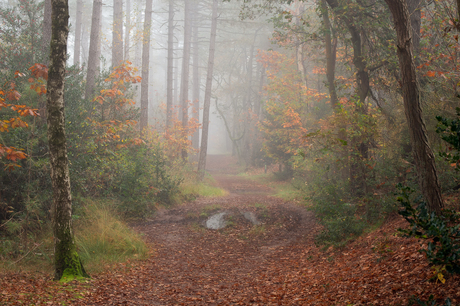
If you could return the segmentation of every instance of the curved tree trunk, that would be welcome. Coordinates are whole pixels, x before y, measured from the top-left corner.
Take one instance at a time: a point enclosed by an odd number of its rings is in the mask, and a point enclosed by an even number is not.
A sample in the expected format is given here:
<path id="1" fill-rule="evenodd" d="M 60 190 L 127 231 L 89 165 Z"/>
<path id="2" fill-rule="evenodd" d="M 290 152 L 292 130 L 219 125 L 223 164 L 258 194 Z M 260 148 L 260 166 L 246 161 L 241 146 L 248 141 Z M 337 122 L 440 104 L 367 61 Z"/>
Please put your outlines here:
<path id="1" fill-rule="evenodd" d="M 72 230 L 72 206 L 65 131 L 64 108 L 64 86 L 66 62 L 69 12 L 67 0 L 52 0 L 52 37 L 50 49 L 50 63 L 47 87 L 47 110 L 48 138 L 51 166 L 51 176 L 53 192 L 52 220 L 54 237 L 55 267 L 55 280 L 70 280 L 80 277 L 88 277 L 82 266 L 78 255 Z"/>
<path id="2" fill-rule="evenodd" d="M 444 206 L 435 163 L 434 155 L 429 145 L 421 107 L 419 91 L 415 65 L 412 54 L 411 27 L 409 12 L 405 0 L 385 0 L 389 7 L 393 17 L 397 35 L 397 50 L 401 72 L 402 86 L 405 113 L 409 128 L 412 149 L 419 179 L 420 188 L 424 196 L 430 210 L 439 213 Z"/>

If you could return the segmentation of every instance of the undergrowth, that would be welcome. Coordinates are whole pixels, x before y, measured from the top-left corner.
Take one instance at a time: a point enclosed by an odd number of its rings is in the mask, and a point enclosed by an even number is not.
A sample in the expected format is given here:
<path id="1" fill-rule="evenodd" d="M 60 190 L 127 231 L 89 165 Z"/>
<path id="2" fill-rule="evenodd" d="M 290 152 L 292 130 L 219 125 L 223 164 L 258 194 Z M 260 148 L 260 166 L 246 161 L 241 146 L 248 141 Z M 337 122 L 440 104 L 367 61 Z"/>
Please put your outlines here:
<path id="1" fill-rule="evenodd" d="M 120 218 L 115 211 L 113 201 L 97 202 L 83 199 L 84 204 L 73 214 L 76 241 L 79 254 L 88 273 L 95 273 L 103 270 L 106 265 L 117 262 L 121 262 L 130 259 L 145 258 L 148 253 L 148 247 L 139 235 L 127 226 Z M 34 232 L 26 229 L 25 225 L 16 220 L 11 222 L 11 230 L 8 236 L 0 236 L 0 271 L 37 271 L 48 273 L 53 270 L 54 257 L 52 231 L 49 223 L 41 227 L 39 231 Z"/>
<path id="2" fill-rule="evenodd" d="M 141 259 L 146 257 L 148 253 L 148 248 L 146 244 L 138 234 L 124 223 L 120 219 L 114 212 L 109 203 L 99 202 L 100 203 L 89 202 L 82 210 L 83 217 L 75 224 L 75 233 L 78 251 L 89 273 L 93 271 L 99 271 L 104 265 L 116 262 L 120 262 L 130 258 L 137 258 Z"/>

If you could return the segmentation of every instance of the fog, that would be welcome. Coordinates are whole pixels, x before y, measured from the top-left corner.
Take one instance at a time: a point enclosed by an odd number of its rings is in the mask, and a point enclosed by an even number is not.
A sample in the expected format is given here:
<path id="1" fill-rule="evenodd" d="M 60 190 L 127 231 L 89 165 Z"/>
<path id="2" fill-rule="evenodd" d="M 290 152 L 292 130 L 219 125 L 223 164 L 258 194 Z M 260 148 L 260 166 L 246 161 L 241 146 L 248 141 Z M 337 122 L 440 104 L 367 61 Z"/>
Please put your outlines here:
<path id="1" fill-rule="evenodd" d="M 266 21 L 266 16 L 245 20 L 241 19 L 241 2 L 225 2 L 219 4 L 216 44 L 215 52 L 216 56 L 213 80 L 208 153 L 213 154 L 231 153 L 230 140 L 221 117 L 216 111 L 214 99 L 217 97 L 223 108 L 230 108 L 224 105 L 238 89 L 240 97 L 250 90 L 252 95 L 251 99 L 261 99 L 257 95 L 260 88 L 258 81 L 250 88 L 243 85 L 248 76 L 241 76 L 248 71 L 248 64 L 251 56 L 248 52 L 252 51 L 254 58 L 258 49 L 270 47 L 269 39 L 272 32 L 272 25 Z M 166 102 L 168 41 L 168 1 L 153 1 L 149 70 L 149 124 L 157 124 L 166 118 L 163 111 Z M 130 39 L 128 48 L 129 52 L 124 54 L 124 59 L 131 61 L 141 72 L 143 23 L 145 12 L 145 1 L 133 1 L 129 4 L 123 0 L 123 32 L 124 38 L 129 33 Z M 211 15 L 211 1 L 197 1 L 198 14 L 193 21 L 193 26 L 198 28 L 198 46 L 192 45 L 192 58 L 198 52 L 200 93 L 200 118 L 202 118 L 203 105 L 202 100 L 204 96 L 206 76 L 206 66 L 208 58 Z M 174 1 L 174 19 L 173 102 L 176 106 L 180 105 L 179 97 L 184 41 L 184 1 Z M 101 70 L 110 70 L 112 60 L 113 2 L 103 1 L 102 11 L 101 40 Z M 87 63 L 91 24 L 92 1 L 83 1 L 81 47 L 80 65 L 84 67 Z M 70 1 L 70 30 L 68 44 L 68 64 L 72 65 L 75 61 L 74 56 L 77 8 L 77 1 Z M 253 58 L 252 63 L 254 75 L 261 67 Z M 140 85 L 137 84 L 136 105 L 140 106 Z M 190 78 L 189 91 L 191 95 L 194 80 Z M 128 23 L 127 5 L 130 6 Z"/>

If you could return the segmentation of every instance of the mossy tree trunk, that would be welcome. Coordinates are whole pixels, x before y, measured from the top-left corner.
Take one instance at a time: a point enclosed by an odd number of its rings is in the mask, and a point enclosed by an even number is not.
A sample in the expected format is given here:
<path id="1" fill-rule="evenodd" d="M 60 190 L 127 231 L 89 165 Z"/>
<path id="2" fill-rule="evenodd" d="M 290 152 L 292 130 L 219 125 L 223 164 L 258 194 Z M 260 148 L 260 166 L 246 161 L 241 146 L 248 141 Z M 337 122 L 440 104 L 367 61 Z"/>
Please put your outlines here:
<path id="1" fill-rule="evenodd" d="M 53 191 L 52 217 L 55 253 L 55 280 L 66 280 L 88 276 L 82 266 L 76 250 L 75 242 L 72 231 L 72 225 L 71 212 L 72 208 L 65 131 L 64 108 L 64 86 L 67 46 L 69 12 L 68 11 L 68 0 L 52 0 L 52 35 L 50 49 L 50 63 L 47 88 L 47 111 L 48 137 L 51 165 L 51 175 Z"/>

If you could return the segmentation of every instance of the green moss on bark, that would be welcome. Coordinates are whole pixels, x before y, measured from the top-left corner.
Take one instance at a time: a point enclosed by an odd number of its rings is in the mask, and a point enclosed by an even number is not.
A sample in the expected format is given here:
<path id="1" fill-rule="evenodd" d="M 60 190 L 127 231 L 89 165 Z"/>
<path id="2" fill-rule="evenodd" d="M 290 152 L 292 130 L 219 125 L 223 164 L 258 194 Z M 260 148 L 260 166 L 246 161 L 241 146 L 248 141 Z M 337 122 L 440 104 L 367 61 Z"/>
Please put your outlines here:
<path id="1" fill-rule="evenodd" d="M 89 276 L 86 272 L 82 264 L 79 256 L 77 252 L 75 251 L 71 253 L 70 257 L 66 257 L 66 266 L 67 266 L 64 270 L 60 279 L 60 282 L 69 282 L 73 280 L 79 280 L 87 278 L 89 278 Z"/>
<path id="2" fill-rule="evenodd" d="M 56 242 L 55 249 L 55 280 L 59 280 L 62 282 L 68 282 L 76 279 L 89 278 L 89 276 L 86 272 L 83 266 L 80 258 L 77 252 L 74 240 L 71 231 L 68 229 L 64 231 L 64 237 L 60 237 L 61 239 Z"/>

